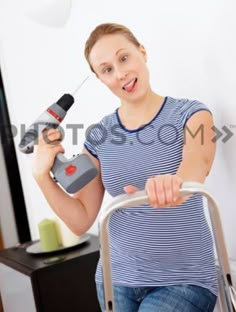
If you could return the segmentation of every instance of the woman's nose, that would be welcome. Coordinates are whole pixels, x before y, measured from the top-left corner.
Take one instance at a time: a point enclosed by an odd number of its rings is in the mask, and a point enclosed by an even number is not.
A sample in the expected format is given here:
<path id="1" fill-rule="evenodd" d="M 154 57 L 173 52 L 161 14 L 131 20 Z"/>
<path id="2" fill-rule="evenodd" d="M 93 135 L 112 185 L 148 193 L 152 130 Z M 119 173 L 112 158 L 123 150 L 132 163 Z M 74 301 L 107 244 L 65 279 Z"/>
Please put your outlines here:
<path id="1" fill-rule="evenodd" d="M 119 80 L 124 80 L 125 78 L 126 80 L 127 74 L 128 76 L 127 71 L 120 69 L 116 69 L 116 73 L 117 77 Z"/>

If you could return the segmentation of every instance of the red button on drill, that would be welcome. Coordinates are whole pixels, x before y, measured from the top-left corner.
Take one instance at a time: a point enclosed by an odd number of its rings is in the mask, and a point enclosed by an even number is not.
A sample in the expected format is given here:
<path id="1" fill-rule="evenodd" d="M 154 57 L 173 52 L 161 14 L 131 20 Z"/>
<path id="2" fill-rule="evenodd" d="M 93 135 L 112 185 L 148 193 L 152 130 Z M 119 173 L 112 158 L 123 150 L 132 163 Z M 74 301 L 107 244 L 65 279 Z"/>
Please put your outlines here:
<path id="1" fill-rule="evenodd" d="M 76 172 L 77 168 L 77 167 L 73 165 L 69 165 L 69 166 L 65 168 L 65 173 L 67 176 L 71 176 L 72 175 Z"/>

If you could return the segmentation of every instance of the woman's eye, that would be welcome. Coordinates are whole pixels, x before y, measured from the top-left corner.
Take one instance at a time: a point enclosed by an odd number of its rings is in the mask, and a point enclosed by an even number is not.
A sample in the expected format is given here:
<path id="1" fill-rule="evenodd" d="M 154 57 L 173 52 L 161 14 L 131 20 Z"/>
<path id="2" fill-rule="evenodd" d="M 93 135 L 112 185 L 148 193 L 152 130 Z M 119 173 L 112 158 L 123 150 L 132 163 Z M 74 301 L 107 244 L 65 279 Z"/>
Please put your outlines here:
<path id="1" fill-rule="evenodd" d="M 126 55 L 124 56 L 122 56 L 121 59 L 122 62 L 126 61 L 128 58 L 128 56 Z"/>
<path id="2" fill-rule="evenodd" d="M 110 73 L 112 69 L 109 67 L 107 68 L 106 68 L 102 71 L 105 73 Z"/>

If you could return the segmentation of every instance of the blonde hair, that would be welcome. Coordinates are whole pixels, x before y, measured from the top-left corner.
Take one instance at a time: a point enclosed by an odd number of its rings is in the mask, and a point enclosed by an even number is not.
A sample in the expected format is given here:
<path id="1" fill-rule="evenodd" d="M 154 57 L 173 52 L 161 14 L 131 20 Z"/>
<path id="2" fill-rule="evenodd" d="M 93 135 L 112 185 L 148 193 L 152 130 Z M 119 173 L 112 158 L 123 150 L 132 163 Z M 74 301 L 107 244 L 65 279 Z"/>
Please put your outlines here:
<path id="1" fill-rule="evenodd" d="M 94 73 L 94 70 L 90 62 L 89 56 L 93 47 L 99 39 L 105 35 L 114 34 L 120 34 L 124 36 L 131 42 L 136 46 L 139 47 L 140 45 L 139 41 L 137 39 L 129 29 L 123 25 L 114 23 L 105 23 L 98 25 L 91 33 L 89 37 L 86 42 L 84 52 L 85 57 L 90 67 L 90 68 Z"/>

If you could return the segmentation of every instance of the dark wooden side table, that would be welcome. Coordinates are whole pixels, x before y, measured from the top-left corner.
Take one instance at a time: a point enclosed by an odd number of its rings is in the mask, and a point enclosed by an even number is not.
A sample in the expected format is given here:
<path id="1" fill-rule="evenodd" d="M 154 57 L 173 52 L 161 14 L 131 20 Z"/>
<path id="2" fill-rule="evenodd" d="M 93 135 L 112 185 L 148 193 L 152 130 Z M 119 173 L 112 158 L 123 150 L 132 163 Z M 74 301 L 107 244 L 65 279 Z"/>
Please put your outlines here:
<path id="1" fill-rule="evenodd" d="M 0 290 L 4 308 L 4 312 L 66 312 L 100 312 L 100 310 L 96 294 L 95 277 L 96 266 L 99 258 L 99 244 L 98 237 L 91 235 L 90 239 L 81 245 L 56 254 L 32 255 L 26 252 L 24 247 L 20 246 L 7 249 L 0 252 Z"/>

